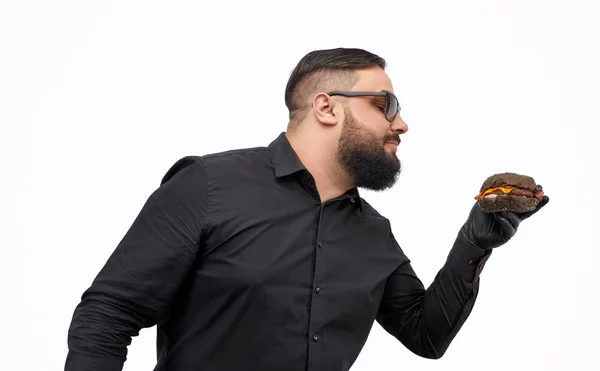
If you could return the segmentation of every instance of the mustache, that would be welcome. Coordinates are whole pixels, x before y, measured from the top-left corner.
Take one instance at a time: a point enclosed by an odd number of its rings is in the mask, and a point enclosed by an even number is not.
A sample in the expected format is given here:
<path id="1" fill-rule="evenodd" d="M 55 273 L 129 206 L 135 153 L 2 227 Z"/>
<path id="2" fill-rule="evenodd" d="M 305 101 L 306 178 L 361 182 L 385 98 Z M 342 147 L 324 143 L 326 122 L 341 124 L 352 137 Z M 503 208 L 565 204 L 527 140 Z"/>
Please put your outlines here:
<path id="1" fill-rule="evenodd" d="M 399 134 L 392 134 L 394 135 L 389 135 L 385 137 L 384 138 L 384 143 L 388 142 L 389 141 L 397 141 L 395 142 L 400 143 L 401 141 Z"/>

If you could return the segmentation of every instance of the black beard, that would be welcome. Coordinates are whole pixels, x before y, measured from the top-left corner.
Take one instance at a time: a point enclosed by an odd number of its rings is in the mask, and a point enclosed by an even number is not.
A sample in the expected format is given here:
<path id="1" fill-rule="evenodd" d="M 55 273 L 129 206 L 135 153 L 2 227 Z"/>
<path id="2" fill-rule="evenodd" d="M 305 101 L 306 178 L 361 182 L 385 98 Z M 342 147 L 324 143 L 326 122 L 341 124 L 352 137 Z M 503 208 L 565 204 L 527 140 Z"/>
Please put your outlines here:
<path id="1" fill-rule="evenodd" d="M 350 176 L 354 180 L 355 186 L 376 191 L 381 191 L 392 187 L 396 182 L 401 170 L 401 163 L 396 156 L 386 152 L 383 145 L 390 139 L 394 140 L 399 136 L 386 136 L 383 141 L 378 140 L 374 135 L 357 122 L 349 110 L 346 110 L 346 117 L 338 143 L 337 157 L 339 162 L 342 167 Z"/>

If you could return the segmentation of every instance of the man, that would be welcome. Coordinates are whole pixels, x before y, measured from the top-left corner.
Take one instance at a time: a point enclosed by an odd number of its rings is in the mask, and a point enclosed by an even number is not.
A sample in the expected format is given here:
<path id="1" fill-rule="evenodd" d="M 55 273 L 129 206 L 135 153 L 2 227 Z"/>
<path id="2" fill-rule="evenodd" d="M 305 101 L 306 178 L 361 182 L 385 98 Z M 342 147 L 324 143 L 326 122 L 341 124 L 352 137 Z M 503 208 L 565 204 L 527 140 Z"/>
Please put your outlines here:
<path id="1" fill-rule="evenodd" d="M 66 371 L 122 370 L 129 344 L 141 329 L 157 325 L 157 370 L 195 371 L 274 370 L 348 370 L 359 354 L 375 321 L 415 354 L 429 358 L 440 358 L 469 315 L 478 293 L 480 272 L 493 249 L 507 242 L 515 233 L 520 221 L 536 212 L 549 201 L 546 196 L 535 211 L 519 215 L 512 213 L 486 214 L 475 204 L 451 247 L 447 260 L 430 287 L 425 289 L 393 235 L 389 221 L 358 195 L 357 187 L 381 191 L 394 185 L 401 168 L 396 152 L 402 134 L 407 132 L 383 59 L 362 49 L 337 49 L 310 52 L 299 62 L 289 79 L 284 100 L 290 111 L 289 127 L 267 147 L 236 150 L 201 156 L 187 156 L 176 162 L 163 178 L 160 187 L 151 195 L 135 221 L 77 306 L 69 331 Z"/>

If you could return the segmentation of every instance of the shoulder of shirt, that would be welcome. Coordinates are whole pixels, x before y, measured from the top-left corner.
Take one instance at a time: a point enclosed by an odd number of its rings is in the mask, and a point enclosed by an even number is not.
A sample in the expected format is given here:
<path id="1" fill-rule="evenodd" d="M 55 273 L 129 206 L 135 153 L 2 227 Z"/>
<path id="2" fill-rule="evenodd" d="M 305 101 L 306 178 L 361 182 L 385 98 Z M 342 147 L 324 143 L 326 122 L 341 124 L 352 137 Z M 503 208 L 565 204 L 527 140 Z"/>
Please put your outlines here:
<path id="1" fill-rule="evenodd" d="M 371 205 L 363 198 L 361 197 L 363 208 L 363 214 L 371 220 L 376 220 L 381 223 L 384 223 L 390 234 L 391 240 L 393 244 L 404 257 L 408 258 L 398 243 L 393 233 L 393 229 L 390 220 L 386 217 L 382 215 Z M 408 263 L 410 263 L 410 259 L 407 259 Z"/>
<path id="2" fill-rule="evenodd" d="M 378 219 L 384 222 L 388 222 L 389 224 L 389 219 L 386 217 L 382 215 L 370 204 L 362 197 L 361 196 L 361 201 L 363 209 L 363 215 L 372 219 L 378 220 L 376 219 Z"/>
<path id="3" fill-rule="evenodd" d="M 220 152 L 199 156 L 202 160 L 206 161 L 210 161 L 211 163 L 215 162 L 219 162 L 219 160 L 224 160 L 233 158 L 238 157 L 241 155 L 246 155 L 256 153 L 254 154 L 258 154 L 267 153 L 268 148 L 263 146 L 261 147 L 256 147 L 236 149 L 228 150 Z"/>
<path id="4" fill-rule="evenodd" d="M 174 162 L 165 174 L 161 181 L 161 184 L 165 183 L 175 175 L 190 167 L 194 167 L 203 171 L 207 163 L 212 166 L 216 165 L 219 166 L 222 160 L 230 159 L 242 156 L 242 158 L 251 153 L 266 153 L 268 149 L 267 147 L 250 147 L 252 148 L 235 149 L 202 155 L 188 155 L 180 158 Z"/>

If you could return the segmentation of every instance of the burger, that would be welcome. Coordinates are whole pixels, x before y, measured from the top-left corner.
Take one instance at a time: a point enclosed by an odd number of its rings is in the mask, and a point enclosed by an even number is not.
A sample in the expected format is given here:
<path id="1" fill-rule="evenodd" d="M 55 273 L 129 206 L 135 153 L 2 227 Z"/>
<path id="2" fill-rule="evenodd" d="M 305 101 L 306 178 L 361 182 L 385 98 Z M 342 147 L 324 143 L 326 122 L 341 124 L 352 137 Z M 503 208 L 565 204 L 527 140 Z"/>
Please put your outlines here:
<path id="1" fill-rule="evenodd" d="M 490 212 L 510 211 L 518 213 L 533 211 L 542 199 L 544 194 L 541 185 L 537 185 L 532 177 L 513 173 L 506 172 L 492 175 L 485 180 L 482 185 L 479 193 L 475 198 L 478 202 L 480 207 L 486 212 Z"/>

